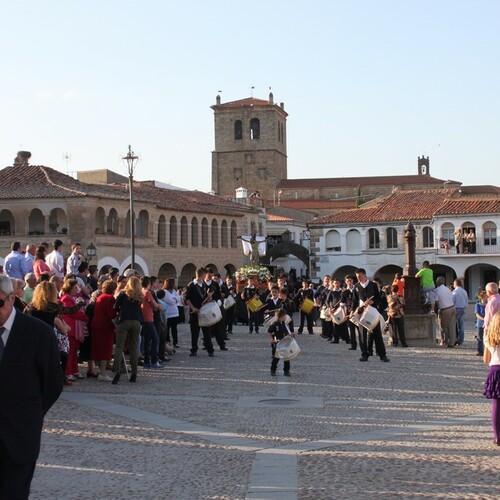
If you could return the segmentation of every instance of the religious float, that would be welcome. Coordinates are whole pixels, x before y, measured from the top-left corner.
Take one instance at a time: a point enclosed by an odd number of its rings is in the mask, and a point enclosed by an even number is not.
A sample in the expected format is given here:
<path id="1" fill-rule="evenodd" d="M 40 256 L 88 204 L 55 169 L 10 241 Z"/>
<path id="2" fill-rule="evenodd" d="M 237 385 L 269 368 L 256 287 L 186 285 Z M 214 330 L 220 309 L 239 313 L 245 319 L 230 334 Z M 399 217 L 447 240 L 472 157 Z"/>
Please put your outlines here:
<path id="1" fill-rule="evenodd" d="M 255 285 L 261 293 L 267 289 L 269 281 L 271 281 L 272 276 L 268 267 L 261 265 L 250 265 L 248 266 L 244 266 L 238 269 L 235 273 L 237 292 L 241 293 L 247 284 L 249 278 L 253 279 Z"/>

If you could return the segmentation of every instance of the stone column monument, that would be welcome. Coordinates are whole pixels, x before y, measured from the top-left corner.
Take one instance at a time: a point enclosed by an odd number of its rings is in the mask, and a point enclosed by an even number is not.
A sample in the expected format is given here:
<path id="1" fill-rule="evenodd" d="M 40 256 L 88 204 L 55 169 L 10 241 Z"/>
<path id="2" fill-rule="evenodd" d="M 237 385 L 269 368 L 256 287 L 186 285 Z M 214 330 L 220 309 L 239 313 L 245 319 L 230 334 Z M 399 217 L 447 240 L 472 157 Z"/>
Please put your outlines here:
<path id="1" fill-rule="evenodd" d="M 407 342 L 411 346 L 431 347 L 436 346 L 436 330 L 435 317 L 423 309 L 420 300 L 420 279 L 414 276 L 417 272 L 416 261 L 416 232 L 413 224 L 409 221 L 405 229 L 405 266 L 404 270 L 405 290 L 405 329 Z"/>

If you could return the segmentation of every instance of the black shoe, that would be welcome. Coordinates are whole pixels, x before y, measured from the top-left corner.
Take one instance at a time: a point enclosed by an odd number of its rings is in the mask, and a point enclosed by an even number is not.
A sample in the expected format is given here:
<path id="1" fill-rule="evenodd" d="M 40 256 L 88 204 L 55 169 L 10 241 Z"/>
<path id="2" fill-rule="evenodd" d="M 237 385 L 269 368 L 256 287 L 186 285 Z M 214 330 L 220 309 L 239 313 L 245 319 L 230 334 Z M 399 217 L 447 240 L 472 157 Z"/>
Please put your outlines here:
<path id="1" fill-rule="evenodd" d="M 309 335 L 314 335 L 314 332 L 308 332 Z"/>
<path id="2" fill-rule="evenodd" d="M 191 352 L 189 356 L 192 357 L 198 356 L 197 355 L 197 353 L 195 352 Z"/>
<path id="3" fill-rule="evenodd" d="M 383 362 L 389 362 L 390 360 L 385 356 L 379 359 Z"/>
<path id="4" fill-rule="evenodd" d="M 257 330 L 254 332 L 257 334 L 259 334 L 259 331 Z"/>
<path id="5" fill-rule="evenodd" d="M 271 376 L 276 376 L 276 371 L 275 370 L 271 370 Z"/>
<path id="6" fill-rule="evenodd" d="M 297 331 L 297 334 L 301 334 L 304 332 L 301 331 Z"/>
<path id="7" fill-rule="evenodd" d="M 404 343 L 402 345 L 403 348 L 408 348 L 409 347 L 408 344 Z"/>
<path id="8" fill-rule="evenodd" d="M 180 348 L 178 344 L 176 344 L 173 346 L 175 349 L 179 349 Z"/>
<path id="9" fill-rule="evenodd" d="M 87 371 L 87 378 L 96 378 L 98 377 L 98 373 Z"/>
<path id="10" fill-rule="evenodd" d="M 358 349 L 355 347 L 351 347 L 347 350 L 351 350 L 354 351 Z"/>
<path id="11" fill-rule="evenodd" d="M 284 372 L 284 375 L 288 377 L 290 377 L 290 375 L 291 377 L 290 372 Z"/>
<path id="12" fill-rule="evenodd" d="M 483 354 L 478 352 L 476 355 L 477 356 L 481 356 L 482 358 Z"/>
<path id="13" fill-rule="evenodd" d="M 129 382 L 134 383 L 136 382 L 137 378 L 137 374 L 133 373 L 132 373 L 130 377 Z"/>
<path id="14" fill-rule="evenodd" d="M 121 375 L 118 371 L 117 374 L 116 372 L 112 381 L 112 384 L 115 385 L 119 382 L 120 378 L 120 374 Z"/>
<path id="15" fill-rule="evenodd" d="M 138 362 L 138 366 L 144 366 L 144 361 L 143 359 L 139 359 Z"/>
<path id="16" fill-rule="evenodd" d="M 338 344 L 339 342 L 339 340 L 333 340 L 332 343 Z"/>
<path id="17" fill-rule="evenodd" d="M 223 351 L 228 351 L 228 348 L 226 347 L 221 347 L 220 350 Z"/>
<path id="18" fill-rule="evenodd" d="M 250 334 L 251 334 L 254 332 L 252 331 L 247 332 Z"/>
<path id="19" fill-rule="evenodd" d="M 368 357 L 367 356 L 363 356 L 358 360 L 361 362 L 366 362 L 368 361 Z"/>
<path id="20" fill-rule="evenodd" d="M 214 357 L 214 352 L 209 352 L 208 355 L 210 357 Z"/>

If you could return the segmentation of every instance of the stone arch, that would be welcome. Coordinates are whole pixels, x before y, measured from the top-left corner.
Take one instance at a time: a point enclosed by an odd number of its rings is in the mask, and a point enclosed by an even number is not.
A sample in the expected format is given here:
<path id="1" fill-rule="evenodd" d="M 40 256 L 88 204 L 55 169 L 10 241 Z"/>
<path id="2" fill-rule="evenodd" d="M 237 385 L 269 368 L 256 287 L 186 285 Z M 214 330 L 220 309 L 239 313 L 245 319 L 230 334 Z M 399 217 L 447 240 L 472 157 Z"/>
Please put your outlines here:
<path id="1" fill-rule="evenodd" d="M 354 266 L 349 265 L 345 265 L 336 269 L 331 275 L 332 276 L 341 280 L 344 280 L 345 276 L 350 275 L 355 275 L 355 270 L 358 269 Z"/>
<path id="2" fill-rule="evenodd" d="M 33 208 L 30 213 L 28 223 L 28 235 L 40 235 L 45 233 L 45 219 L 43 214 L 41 210 L 37 208 Z"/>
<path id="3" fill-rule="evenodd" d="M 149 268 L 145 260 L 140 256 L 136 254 L 135 257 L 135 270 L 141 275 L 149 275 Z M 131 256 L 127 256 L 119 267 L 121 274 L 127 269 L 131 268 Z"/>
<path id="4" fill-rule="evenodd" d="M 218 273 L 218 268 L 215 264 L 211 263 L 210 263 L 203 267 L 207 268 L 211 268 L 212 269 L 214 274 L 217 273 Z"/>
<path id="5" fill-rule="evenodd" d="M 113 208 L 111 208 L 108 215 L 107 224 L 107 231 L 106 229 L 107 234 L 116 235 L 118 234 L 119 226 L 119 220 L 117 211 Z"/>
<path id="6" fill-rule="evenodd" d="M 0 210 L 0 236 L 7 236 L 15 234 L 15 220 L 11 211 L 7 209 Z"/>
<path id="7" fill-rule="evenodd" d="M 52 209 L 49 215 L 49 229 L 52 234 L 57 234 L 68 230 L 68 217 L 64 210 L 58 207 L 53 209 Z"/>
<path id="8" fill-rule="evenodd" d="M 138 237 L 148 237 L 149 229 L 149 214 L 147 210 L 141 210 L 138 215 L 136 233 Z"/>
<path id="9" fill-rule="evenodd" d="M 166 219 L 164 215 L 160 215 L 159 219 L 158 220 L 158 227 L 157 242 L 159 246 L 161 246 L 165 247 L 166 245 L 166 232 L 167 234 L 166 225 Z"/>
<path id="10" fill-rule="evenodd" d="M 103 208 L 99 206 L 96 210 L 95 215 L 95 234 L 105 234 L 106 230 L 106 223 L 105 212 Z"/>
<path id="11" fill-rule="evenodd" d="M 446 284 L 447 286 L 453 283 L 454 279 L 456 279 L 457 275 L 455 271 L 452 267 L 442 264 L 431 264 L 430 267 L 433 271 L 434 277 L 434 283 L 438 277 L 443 276 L 446 280 Z"/>
<path id="12" fill-rule="evenodd" d="M 181 271 L 178 281 L 178 286 L 180 287 L 184 287 L 186 286 L 194 279 L 196 270 L 196 266 L 192 263 L 187 263 L 189 264 L 184 265 Z"/>
<path id="13" fill-rule="evenodd" d="M 233 220 L 231 223 L 230 230 L 230 240 L 231 248 L 237 248 L 237 226 L 236 221 Z"/>
<path id="14" fill-rule="evenodd" d="M 199 228 L 198 221 L 196 217 L 193 217 L 191 223 L 191 246 L 194 247 L 198 247 L 199 243 Z"/>
<path id="15" fill-rule="evenodd" d="M 381 279 L 383 285 L 393 284 L 394 277 L 396 273 L 403 273 L 403 267 L 393 264 L 389 264 L 381 267 L 373 275 L 373 276 Z"/>
<path id="16" fill-rule="evenodd" d="M 181 226 L 180 231 L 180 242 L 182 247 L 188 247 L 188 224 L 187 219 L 184 215 L 181 219 L 180 226 Z"/>
<path id="17" fill-rule="evenodd" d="M 498 267 L 490 264 L 480 263 L 469 266 L 465 271 L 464 276 L 464 287 L 469 295 L 469 299 L 473 299 L 477 293 L 480 286 L 484 290 L 487 283 L 492 282 L 498 283 L 500 279 L 500 271 Z"/>
<path id="18" fill-rule="evenodd" d="M 273 260 L 279 257 L 285 256 L 289 254 L 293 255 L 300 259 L 306 266 L 309 270 L 309 252 L 306 248 L 291 241 L 283 241 L 268 249 L 267 253 L 267 257 Z"/>
<path id="19" fill-rule="evenodd" d="M 110 256 L 105 256 L 103 257 L 98 259 L 97 267 L 98 267 L 101 273 L 102 269 L 106 266 L 109 266 L 114 267 L 120 269 L 120 265 L 118 261 L 114 258 Z"/>
<path id="20" fill-rule="evenodd" d="M 176 269 L 174 265 L 170 263 L 163 263 L 159 269 L 158 274 L 158 278 L 164 280 L 170 278 L 176 278 L 177 274 Z"/>
<path id="21" fill-rule="evenodd" d="M 224 266 L 224 267 L 226 271 L 226 275 L 233 277 L 235 277 L 234 276 L 236 272 L 236 268 L 233 264 L 229 263 Z"/>

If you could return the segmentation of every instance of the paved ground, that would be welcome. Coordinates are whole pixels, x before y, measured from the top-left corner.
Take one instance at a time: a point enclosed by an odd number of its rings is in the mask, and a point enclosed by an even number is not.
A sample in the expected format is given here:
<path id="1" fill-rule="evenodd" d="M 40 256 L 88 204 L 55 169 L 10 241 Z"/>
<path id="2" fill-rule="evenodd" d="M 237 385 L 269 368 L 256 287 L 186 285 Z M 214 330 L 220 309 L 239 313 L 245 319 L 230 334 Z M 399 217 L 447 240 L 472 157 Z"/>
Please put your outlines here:
<path id="1" fill-rule="evenodd" d="M 42 439 L 42 449 L 32 488 L 32 498 L 80 499 L 95 496 L 112 499 L 132 497 L 179 499 L 276 499 L 439 498 L 499 498 L 500 449 L 493 446 L 489 418 L 490 405 L 481 394 L 487 368 L 474 353 L 472 313 L 468 312 L 467 345 L 454 349 L 388 348 L 389 364 L 370 357 L 369 363 L 359 363 L 359 352 L 348 351 L 346 344 L 332 345 L 317 336 L 297 336 L 303 352 L 292 363 L 292 378 L 269 376 L 270 352 L 266 334 L 249 335 L 243 326 L 236 327 L 227 352 L 216 351 L 214 359 L 202 352 L 196 359 L 188 356 L 189 338 L 187 325 L 181 325 L 181 348 L 164 371 L 141 370 L 136 385 L 124 379 L 117 387 L 88 378 L 68 389 L 48 415 Z"/>

